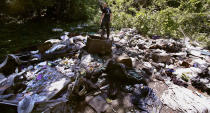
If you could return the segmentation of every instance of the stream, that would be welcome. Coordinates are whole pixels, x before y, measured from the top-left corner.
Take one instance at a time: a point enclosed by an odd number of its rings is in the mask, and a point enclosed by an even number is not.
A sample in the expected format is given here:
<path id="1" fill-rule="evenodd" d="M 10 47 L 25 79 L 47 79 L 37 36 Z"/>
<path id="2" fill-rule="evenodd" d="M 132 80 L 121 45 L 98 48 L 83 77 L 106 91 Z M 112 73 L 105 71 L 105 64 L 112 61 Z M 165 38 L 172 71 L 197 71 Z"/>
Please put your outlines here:
<path id="1" fill-rule="evenodd" d="M 1 38 L 0 45 L 0 61 L 2 62 L 5 57 L 7 54 L 16 53 L 20 50 L 24 50 L 24 48 L 28 48 L 39 45 L 40 44 L 49 39 L 58 38 L 61 36 L 64 31 L 66 31 L 72 33 L 77 33 L 82 34 L 93 33 L 97 31 L 97 29 L 96 25 L 92 24 L 86 24 L 83 22 L 65 23 L 45 22 L 29 23 L 31 22 L 23 24 L 14 24 L 0 25 L 0 40 Z M 56 30 L 56 28 L 64 30 L 61 32 L 52 30 Z"/>

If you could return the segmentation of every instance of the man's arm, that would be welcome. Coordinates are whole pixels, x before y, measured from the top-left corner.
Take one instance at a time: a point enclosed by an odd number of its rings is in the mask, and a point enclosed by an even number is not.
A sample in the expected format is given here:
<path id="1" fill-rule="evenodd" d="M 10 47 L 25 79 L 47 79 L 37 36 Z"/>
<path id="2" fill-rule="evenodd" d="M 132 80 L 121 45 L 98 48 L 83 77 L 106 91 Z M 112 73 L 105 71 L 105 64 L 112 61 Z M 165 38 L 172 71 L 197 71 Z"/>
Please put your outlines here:
<path id="1" fill-rule="evenodd" d="M 101 19 L 100 20 L 100 24 L 102 24 L 102 21 L 104 17 L 105 13 L 102 13 Z"/>

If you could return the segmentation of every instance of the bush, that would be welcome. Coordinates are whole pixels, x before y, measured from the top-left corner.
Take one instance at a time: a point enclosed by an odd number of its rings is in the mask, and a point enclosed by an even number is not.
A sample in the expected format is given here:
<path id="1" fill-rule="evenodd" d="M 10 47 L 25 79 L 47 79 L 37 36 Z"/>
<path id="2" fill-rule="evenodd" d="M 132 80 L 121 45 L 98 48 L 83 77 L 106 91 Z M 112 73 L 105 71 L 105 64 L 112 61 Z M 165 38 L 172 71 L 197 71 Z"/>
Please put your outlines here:
<path id="1" fill-rule="evenodd" d="M 113 19 L 113 25 L 114 27 L 119 29 L 125 27 L 136 27 L 141 34 L 144 35 L 155 35 L 171 37 L 176 38 L 183 38 L 184 36 L 182 32 L 180 31 L 182 31 L 190 37 L 195 40 L 202 41 L 207 41 L 210 33 L 209 32 L 210 27 L 209 26 L 209 20 L 210 20 L 208 11 L 210 7 L 209 8 L 210 1 L 208 0 L 177 0 L 179 1 L 171 0 L 152 0 L 154 1 L 148 0 L 147 1 L 143 0 L 138 2 L 136 0 L 135 2 L 131 1 L 127 2 L 127 0 L 110 0 L 109 4 L 110 4 L 111 8 L 113 11 L 114 18 Z M 114 2 L 115 4 L 112 3 Z"/>
<path id="2" fill-rule="evenodd" d="M 13 0 L 5 2 L 2 2 L 7 4 L 1 5 L 0 4 L 0 8 L 5 7 L 3 8 L 8 10 L 3 11 L 4 14 L 8 14 L 9 16 L 24 18 L 42 17 L 46 17 L 55 18 L 61 20 L 78 20 L 76 21 L 83 20 L 92 19 L 92 18 L 96 12 L 98 6 L 97 5 L 97 0 L 52 0 Z M 4 1 L 6 0 L 1 0 Z"/>

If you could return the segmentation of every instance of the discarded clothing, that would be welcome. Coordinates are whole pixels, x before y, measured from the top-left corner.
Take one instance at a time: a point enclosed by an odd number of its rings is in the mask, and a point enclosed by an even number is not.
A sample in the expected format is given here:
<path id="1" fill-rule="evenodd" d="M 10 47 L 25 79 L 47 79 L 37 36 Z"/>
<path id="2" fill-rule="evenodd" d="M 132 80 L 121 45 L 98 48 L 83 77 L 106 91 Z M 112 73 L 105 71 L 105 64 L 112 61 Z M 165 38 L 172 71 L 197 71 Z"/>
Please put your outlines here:
<path id="1" fill-rule="evenodd" d="M 105 73 L 107 73 L 110 79 L 114 81 L 122 82 L 124 84 L 131 84 L 140 83 L 147 84 L 145 78 L 144 80 L 144 76 L 139 74 L 135 70 L 127 68 L 124 64 L 118 63 L 114 60 L 110 60 L 112 59 L 108 60 L 105 67 L 106 67 Z"/>
<path id="2" fill-rule="evenodd" d="M 152 89 L 147 86 L 143 86 L 142 84 L 137 84 L 133 86 L 135 87 L 133 92 L 131 98 L 132 103 L 142 112 L 139 113 L 160 113 L 160 110 L 162 106 L 162 104 L 158 97 L 157 97 L 155 93 Z"/>

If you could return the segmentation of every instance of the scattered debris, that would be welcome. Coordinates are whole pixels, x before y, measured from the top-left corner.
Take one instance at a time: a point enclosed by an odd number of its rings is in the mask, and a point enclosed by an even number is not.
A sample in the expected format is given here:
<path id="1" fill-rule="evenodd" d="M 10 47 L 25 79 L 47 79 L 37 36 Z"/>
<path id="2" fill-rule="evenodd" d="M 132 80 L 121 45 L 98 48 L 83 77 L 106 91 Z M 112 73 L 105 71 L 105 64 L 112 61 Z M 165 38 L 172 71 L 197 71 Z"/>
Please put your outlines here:
<path id="1" fill-rule="evenodd" d="M 195 92 L 192 91 L 183 87 L 180 87 L 176 85 L 170 84 L 169 85 L 169 89 L 165 91 L 161 98 L 162 102 L 173 109 L 173 110 L 177 110 L 181 112 L 192 113 L 202 113 L 206 112 L 206 113 L 210 112 L 210 98 L 208 98 L 201 94 L 195 91 Z"/>
<path id="2" fill-rule="evenodd" d="M 18 113 L 43 112 L 68 113 L 90 112 L 97 113 L 104 112 L 108 113 L 113 112 L 147 112 L 162 113 L 162 110 L 171 111 L 175 113 L 182 112 L 210 112 L 210 105 L 209 101 L 210 89 L 210 60 L 209 51 L 199 47 L 192 46 L 188 40 L 184 40 L 163 39 L 159 36 L 153 36 L 152 39 L 144 38 L 137 33 L 136 29 L 125 28 L 118 33 L 111 33 L 114 40 L 104 39 L 99 35 L 93 34 L 86 36 L 71 34 L 67 32 L 58 39 L 51 39 L 38 46 L 36 50 L 26 51 L 22 53 L 8 55 L 0 66 L 0 106 L 6 106 L 5 109 L 17 109 Z M 152 82 L 156 83 L 153 89 L 146 85 Z M 162 89 L 159 85 L 159 81 L 166 86 Z M 53 31 L 59 32 L 63 29 L 53 29 Z M 86 25 L 79 25 L 77 29 L 81 28 Z M 164 93 L 159 93 L 160 89 Z"/>

